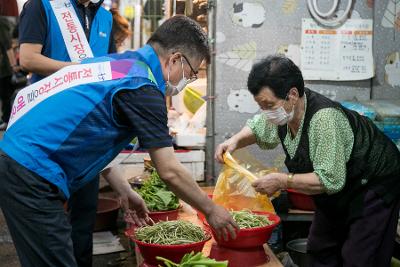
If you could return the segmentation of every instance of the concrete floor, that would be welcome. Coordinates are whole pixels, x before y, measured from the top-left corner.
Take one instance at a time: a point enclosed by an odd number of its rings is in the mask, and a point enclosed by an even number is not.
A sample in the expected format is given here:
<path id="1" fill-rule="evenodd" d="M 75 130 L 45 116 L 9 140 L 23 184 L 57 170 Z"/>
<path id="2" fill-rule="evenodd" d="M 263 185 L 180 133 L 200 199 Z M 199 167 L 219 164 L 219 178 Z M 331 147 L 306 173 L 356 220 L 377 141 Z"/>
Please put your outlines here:
<path id="1" fill-rule="evenodd" d="M 9 267 L 16 267 L 20 266 L 18 258 L 10 235 L 5 221 L 2 213 L 0 209 L 0 266 Z"/>
<path id="2" fill-rule="evenodd" d="M 2 212 L 0 208 L 0 266 L 6 266 L 15 267 L 20 266 L 19 262 L 10 234 Z"/>
<path id="3" fill-rule="evenodd" d="M 126 251 L 119 253 L 114 253 L 102 255 L 98 255 L 93 257 L 93 266 L 100 267 L 136 267 L 136 260 L 129 247 L 128 241 L 123 234 L 123 228 L 121 223 L 118 223 L 122 226 L 118 230 L 114 231 L 114 234 L 118 234 L 120 240 Z M 21 266 L 18 259 L 17 254 L 15 249 L 5 221 L 2 213 L 0 209 L 0 267 L 19 267 Z"/>

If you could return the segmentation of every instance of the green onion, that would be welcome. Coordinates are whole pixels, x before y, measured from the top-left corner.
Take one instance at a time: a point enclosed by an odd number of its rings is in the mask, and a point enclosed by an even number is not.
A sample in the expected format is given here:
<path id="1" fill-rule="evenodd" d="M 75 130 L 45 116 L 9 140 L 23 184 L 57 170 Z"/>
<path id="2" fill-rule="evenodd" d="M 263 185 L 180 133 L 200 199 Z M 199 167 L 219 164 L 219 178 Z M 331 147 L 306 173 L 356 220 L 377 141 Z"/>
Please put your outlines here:
<path id="1" fill-rule="evenodd" d="M 164 266 L 171 267 L 227 267 L 228 265 L 228 261 L 219 261 L 219 262 L 213 259 L 206 257 L 200 252 L 196 253 L 196 254 L 193 252 L 185 254 L 180 263 L 175 263 L 170 260 L 167 259 L 162 257 L 156 257 L 158 260 L 163 261 Z"/>

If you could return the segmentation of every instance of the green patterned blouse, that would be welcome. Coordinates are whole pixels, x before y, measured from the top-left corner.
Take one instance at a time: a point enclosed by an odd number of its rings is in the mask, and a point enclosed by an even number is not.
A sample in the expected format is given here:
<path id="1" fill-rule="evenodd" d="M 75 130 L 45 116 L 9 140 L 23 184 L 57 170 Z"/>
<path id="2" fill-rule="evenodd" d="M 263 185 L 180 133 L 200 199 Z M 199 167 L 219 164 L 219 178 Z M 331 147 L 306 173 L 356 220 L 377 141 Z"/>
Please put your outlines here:
<path id="1" fill-rule="evenodd" d="M 310 122 L 308 131 L 310 160 L 313 164 L 314 171 L 319 177 L 328 194 L 336 193 L 342 189 L 346 180 L 346 164 L 350 157 L 354 141 L 354 136 L 348 120 L 343 112 L 334 108 L 324 108 L 315 113 Z M 258 146 L 263 149 L 274 149 L 280 142 L 277 126 L 268 121 L 263 114 L 259 114 L 247 121 L 247 125 L 252 131 L 256 138 Z M 303 117 L 297 135 L 292 139 L 289 129 L 284 141 L 284 143 L 291 158 L 295 155 L 303 129 L 304 115 Z M 305 105 L 307 105 L 307 99 L 305 99 Z"/>

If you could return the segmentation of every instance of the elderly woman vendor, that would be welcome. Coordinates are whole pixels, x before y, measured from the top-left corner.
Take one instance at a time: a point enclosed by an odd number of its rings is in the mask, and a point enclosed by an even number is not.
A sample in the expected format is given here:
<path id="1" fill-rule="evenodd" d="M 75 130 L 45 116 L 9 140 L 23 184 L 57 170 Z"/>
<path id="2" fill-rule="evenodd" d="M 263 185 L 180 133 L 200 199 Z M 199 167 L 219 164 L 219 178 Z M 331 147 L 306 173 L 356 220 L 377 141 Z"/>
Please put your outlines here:
<path id="1" fill-rule="evenodd" d="M 286 156 L 285 163 L 289 173 L 272 173 L 260 178 L 253 185 L 257 191 L 271 196 L 276 191 L 291 188 L 308 195 L 312 195 L 317 207 L 308 238 L 308 252 L 311 256 L 313 266 L 389 266 L 392 253 L 399 211 L 400 183 L 400 153 L 396 147 L 369 119 L 343 107 L 338 103 L 304 87 L 303 77 L 298 67 L 289 59 L 282 56 L 269 56 L 253 66 L 248 78 L 248 88 L 263 112 L 249 120 L 242 130 L 216 148 L 215 157 L 219 162 L 223 162 L 222 155 L 227 151 L 231 152 L 235 150 L 255 143 L 263 149 L 272 149 L 281 143 Z"/>

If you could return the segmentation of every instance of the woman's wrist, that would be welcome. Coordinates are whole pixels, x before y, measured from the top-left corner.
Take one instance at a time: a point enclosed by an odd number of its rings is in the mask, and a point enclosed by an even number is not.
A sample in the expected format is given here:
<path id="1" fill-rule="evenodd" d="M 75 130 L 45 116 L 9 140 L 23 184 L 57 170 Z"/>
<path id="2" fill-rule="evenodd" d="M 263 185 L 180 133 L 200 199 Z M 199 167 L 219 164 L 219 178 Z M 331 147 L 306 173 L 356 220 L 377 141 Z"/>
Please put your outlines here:
<path id="1" fill-rule="evenodd" d="M 289 189 L 293 187 L 294 177 L 295 174 L 293 173 L 288 173 L 287 176 L 287 181 L 286 185 L 288 189 L 289 187 Z"/>
<path id="2" fill-rule="evenodd" d="M 295 174 L 293 173 L 282 173 L 281 180 L 282 188 L 280 189 L 289 189 L 293 187 L 293 179 Z"/>

